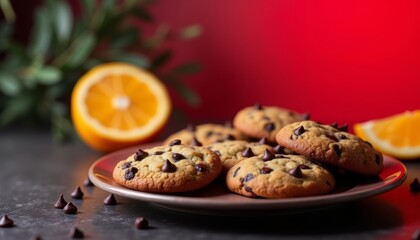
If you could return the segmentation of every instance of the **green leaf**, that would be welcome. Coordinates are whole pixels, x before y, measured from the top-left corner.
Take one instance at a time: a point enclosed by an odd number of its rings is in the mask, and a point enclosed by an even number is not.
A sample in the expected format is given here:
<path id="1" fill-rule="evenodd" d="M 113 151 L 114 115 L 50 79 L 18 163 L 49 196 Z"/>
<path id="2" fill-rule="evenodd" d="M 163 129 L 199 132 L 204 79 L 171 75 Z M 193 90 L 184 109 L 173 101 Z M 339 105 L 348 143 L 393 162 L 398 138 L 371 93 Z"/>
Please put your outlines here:
<path id="1" fill-rule="evenodd" d="M 141 7 L 137 8 L 132 8 L 131 13 L 132 15 L 140 20 L 147 22 L 153 22 L 154 20 L 154 19 L 150 12 L 145 8 L 140 8 Z"/>
<path id="2" fill-rule="evenodd" d="M 187 63 L 185 64 L 184 64 L 175 68 L 173 71 L 174 73 L 181 74 L 192 74 L 196 73 L 200 71 L 200 65 L 197 63 Z"/>
<path id="3" fill-rule="evenodd" d="M 13 96 L 19 93 L 21 87 L 19 82 L 17 78 L 13 75 L 9 73 L 5 72 L 0 72 L 0 91 L 6 95 L 9 96 Z"/>
<path id="4" fill-rule="evenodd" d="M 200 98 L 198 94 L 192 89 L 185 85 L 175 81 L 170 81 L 169 83 L 174 89 L 185 101 L 191 105 L 191 106 L 196 107 L 200 105 Z"/>
<path id="5" fill-rule="evenodd" d="M 32 103 L 34 102 L 30 95 L 23 94 L 16 97 L 10 99 L 8 103 L 4 109 L 0 114 L 0 126 L 5 126 L 9 124 L 23 116 L 30 111 L 32 107 Z"/>
<path id="6" fill-rule="evenodd" d="M 94 0 L 81 0 L 81 3 L 83 11 L 84 16 L 86 19 L 90 19 L 93 15 L 95 7 L 96 1 Z"/>
<path id="7" fill-rule="evenodd" d="M 179 36 L 180 38 L 185 40 L 190 39 L 196 38 L 202 34 L 202 29 L 201 25 L 197 24 L 193 25 L 192 25 L 185 28 L 181 31 L 180 30 Z"/>
<path id="8" fill-rule="evenodd" d="M 8 24 L 4 22 L 1 22 L 0 25 L 0 51 L 2 51 L 8 48 L 11 34 L 12 34 L 13 28 L 11 24 Z"/>
<path id="9" fill-rule="evenodd" d="M 50 45 L 51 39 L 51 32 L 50 23 L 48 19 L 48 14 L 45 8 L 39 8 L 35 13 L 35 25 L 31 34 L 31 39 L 30 44 L 28 48 L 30 55 L 35 58 L 45 57 L 44 56 L 48 49 Z"/>
<path id="10" fill-rule="evenodd" d="M 54 27 L 59 41 L 62 42 L 67 42 L 71 34 L 73 22 L 73 18 L 71 9 L 69 5 L 66 1 L 53 1 L 53 4 L 49 4 L 51 5 L 50 9 L 51 21 Z"/>
<path id="11" fill-rule="evenodd" d="M 150 63 L 147 57 L 144 56 L 139 54 L 121 53 L 120 54 L 120 55 L 110 57 L 109 60 L 114 61 L 118 61 L 130 63 L 138 66 L 144 68 L 149 68 L 150 64 Z"/>
<path id="12" fill-rule="evenodd" d="M 65 67 L 76 67 L 82 64 L 89 56 L 93 50 L 95 46 L 96 42 L 96 37 L 90 33 L 86 32 L 81 34 L 65 52 L 56 59 L 55 64 Z"/>
<path id="13" fill-rule="evenodd" d="M 38 82 L 44 85 L 50 85 L 54 84 L 58 82 L 62 79 L 62 72 L 57 68 L 53 66 L 44 66 L 44 67 L 38 70 L 35 76 Z"/>
<path id="14" fill-rule="evenodd" d="M 109 47 L 111 49 L 122 49 L 127 47 L 137 42 L 138 40 L 138 29 L 137 29 L 132 28 L 125 31 L 121 32 L 117 34 L 113 33 L 113 38 Z"/>
<path id="15" fill-rule="evenodd" d="M 172 51 L 168 50 L 166 50 L 153 59 L 151 64 L 152 68 L 156 68 L 160 67 L 168 62 L 169 60 L 172 56 Z"/>

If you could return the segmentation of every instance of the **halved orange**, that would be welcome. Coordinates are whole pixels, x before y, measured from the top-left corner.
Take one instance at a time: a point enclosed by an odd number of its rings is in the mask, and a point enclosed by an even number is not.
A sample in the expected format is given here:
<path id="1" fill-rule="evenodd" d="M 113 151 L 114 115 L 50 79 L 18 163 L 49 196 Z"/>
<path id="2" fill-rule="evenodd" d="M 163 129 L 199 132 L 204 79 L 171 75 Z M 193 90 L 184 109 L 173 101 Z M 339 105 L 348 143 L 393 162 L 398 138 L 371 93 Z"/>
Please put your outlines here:
<path id="1" fill-rule="evenodd" d="M 354 130 L 356 134 L 363 139 L 371 143 L 375 148 L 383 153 L 403 159 L 411 159 L 420 158 L 420 110 L 410 111 L 388 117 L 386 118 L 373 120 L 362 123 L 354 124 Z"/>
<path id="2" fill-rule="evenodd" d="M 78 80 L 72 92 L 71 101 L 71 111 L 73 124 L 77 132 L 83 141 L 94 149 L 107 152 L 142 143 L 151 140 L 165 125 L 170 115 L 171 109 L 171 103 L 168 93 L 164 84 L 151 73 L 131 64 L 114 62 L 99 65 L 91 69 Z"/>

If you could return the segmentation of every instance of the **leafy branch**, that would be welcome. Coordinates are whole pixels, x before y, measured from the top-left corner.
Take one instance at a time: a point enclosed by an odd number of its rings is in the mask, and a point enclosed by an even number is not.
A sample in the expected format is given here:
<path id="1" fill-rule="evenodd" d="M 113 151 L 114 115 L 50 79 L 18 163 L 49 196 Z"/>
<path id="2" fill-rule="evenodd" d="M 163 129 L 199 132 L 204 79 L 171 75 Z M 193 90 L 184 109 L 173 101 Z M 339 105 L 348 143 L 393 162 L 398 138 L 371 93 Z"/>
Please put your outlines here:
<path id="1" fill-rule="evenodd" d="M 176 32 L 172 30 L 166 25 L 160 25 L 152 36 L 147 36 L 142 33 L 139 24 L 150 24 L 155 22 L 148 8 L 153 1 L 149 0 L 127 0 L 123 1 L 111 0 L 94 1 L 90 0 L 79 0 L 80 14 L 76 16 L 75 12 L 65 0 L 45 0 L 41 6 L 36 10 L 29 43 L 25 45 L 13 39 L 14 24 L 15 14 L 9 0 L 0 0 L 0 7 L 6 20 L 0 23 L 0 80 L 0 127 L 5 127 L 14 124 L 29 124 L 37 126 L 47 126 L 51 127 L 54 138 L 60 140 L 67 138 L 73 132 L 69 114 L 69 100 L 73 86 L 82 74 L 92 67 L 103 62 L 120 61 L 130 63 L 148 69 L 154 73 L 166 84 L 173 89 L 191 106 L 197 106 L 200 101 L 199 96 L 181 81 L 186 74 L 193 74 L 199 71 L 199 65 L 193 62 L 180 65 L 168 70 L 163 70 L 174 53 L 171 49 L 163 48 L 165 42 L 177 40 L 186 40 L 194 38 L 201 34 L 201 26 L 193 25 Z"/>

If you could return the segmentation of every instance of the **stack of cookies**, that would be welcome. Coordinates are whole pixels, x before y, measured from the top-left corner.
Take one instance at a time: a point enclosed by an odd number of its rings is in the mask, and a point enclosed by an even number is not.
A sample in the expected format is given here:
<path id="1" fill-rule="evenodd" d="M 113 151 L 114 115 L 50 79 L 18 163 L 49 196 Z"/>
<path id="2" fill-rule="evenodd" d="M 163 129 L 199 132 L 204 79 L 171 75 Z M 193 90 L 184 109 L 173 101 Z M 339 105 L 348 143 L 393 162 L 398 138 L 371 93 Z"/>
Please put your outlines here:
<path id="1" fill-rule="evenodd" d="M 340 127 L 336 124 L 326 125 L 309 120 L 309 114 L 300 114 L 294 111 L 273 106 L 262 106 L 258 104 L 241 110 L 236 115 L 232 124 L 221 125 L 212 123 L 195 126 L 190 125 L 186 128 L 168 137 L 162 145 L 149 149 L 140 149 L 128 158 L 119 162 L 114 169 L 113 176 L 116 182 L 124 186 L 141 191 L 163 193 L 174 193 L 192 191 L 203 188 L 219 177 L 224 178 L 228 190 L 247 197 L 280 198 L 311 196 L 325 194 L 333 190 L 336 183 L 334 175 L 329 169 L 340 169 L 367 176 L 378 176 L 383 168 L 383 158 L 381 153 L 377 151 L 367 142 L 348 132 L 346 125 Z"/>

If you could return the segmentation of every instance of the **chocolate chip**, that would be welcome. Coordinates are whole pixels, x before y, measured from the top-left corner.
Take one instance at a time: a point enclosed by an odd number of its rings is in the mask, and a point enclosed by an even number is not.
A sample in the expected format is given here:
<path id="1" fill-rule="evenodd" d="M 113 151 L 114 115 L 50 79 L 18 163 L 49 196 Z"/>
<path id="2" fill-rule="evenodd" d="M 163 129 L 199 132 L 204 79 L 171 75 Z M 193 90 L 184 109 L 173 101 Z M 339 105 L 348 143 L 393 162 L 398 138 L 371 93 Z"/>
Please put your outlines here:
<path id="1" fill-rule="evenodd" d="M 262 110 L 263 108 L 261 104 L 257 103 L 255 106 L 255 109 L 258 110 Z"/>
<path id="2" fill-rule="evenodd" d="M 274 170 L 272 169 L 267 167 L 263 167 L 260 171 L 261 174 L 268 174 L 272 172 Z"/>
<path id="3" fill-rule="evenodd" d="M 245 157 L 251 157 L 255 156 L 255 155 L 250 147 L 249 147 L 244 151 L 242 152 L 242 156 Z"/>
<path id="4" fill-rule="evenodd" d="M 326 137 L 335 142 L 338 142 L 339 141 L 338 138 L 334 135 L 325 135 Z"/>
<path id="5" fill-rule="evenodd" d="M 247 186 L 244 186 L 244 190 L 247 192 L 253 193 L 252 190 L 253 189 Z"/>
<path id="6" fill-rule="evenodd" d="M 70 238 L 84 238 L 84 234 L 83 231 L 82 231 L 76 227 L 72 227 L 70 230 L 69 235 Z"/>
<path id="7" fill-rule="evenodd" d="M 198 141 L 196 137 L 193 137 L 192 144 L 194 146 L 202 146 L 202 143 Z"/>
<path id="8" fill-rule="evenodd" d="M 166 161 L 162 168 L 162 171 L 167 173 L 171 173 L 176 171 L 177 169 L 177 167 L 168 160 L 166 160 Z"/>
<path id="9" fill-rule="evenodd" d="M 132 168 L 126 170 L 124 176 L 124 177 L 126 180 L 130 180 L 134 178 L 135 174 L 139 171 L 138 170 L 136 167 L 132 167 Z"/>
<path id="10" fill-rule="evenodd" d="M 64 213 L 69 214 L 77 214 L 78 209 L 77 208 L 72 202 L 69 202 L 69 204 L 68 202 L 64 208 L 63 207 Z"/>
<path id="11" fill-rule="evenodd" d="M 336 122 L 332 122 L 334 123 L 330 124 L 330 126 L 337 129 L 338 127 L 338 123 Z"/>
<path id="12" fill-rule="evenodd" d="M 302 125 L 300 126 L 296 129 L 294 130 L 294 134 L 297 136 L 299 136 L 305 132 L 305 130 L 303 126 Z"/>
<path id="13" fill-rule="evenodd" d="M 114 195 L 112 194 L 109 195 L 104 199 L 103 203 L 106 205 L 117 205 L 117 202 Z"/>
<path id="14" fill-rule="evenodd" d="M 348 132 L 348 124 L 344 124 L 336 129 L 340 130 L 338 131 Z"/>
<path id="15" fill-rule="evenodd" d="M 302 119 L 305 120 L 309 120 L 310 118 L 310 114 L 308 113 L 303 113 L 302 115 Z"/>
<path id="16" fill-rule="evenodd" d="M 214 132 L 210 130 L 210 131 L 207 132 L 205 136 L 207 138 L 213 135 L 214 133 Z"/>
<path id="17" fill-rule="evenodd" d="M 131 162 L 125 162 L 121 167 L 122 171 L 124 169 L 126 169 L 131 167 Z"/>
<path id="18" fill-rule="evenodd" d="M 245 176 L 243 181 L 246 182 L 251 180 L 255 178 L 255 176 L 251 173 L 250 173 Z"/>
<path id="19" fill-rule="evenodd" d="M 58 199 L 54 205 L 55 208 L 62 209 L 66 206 L 67 202 L 64 199 L 63 194 L 60 194 L 59 198 Z"/>
<path id="20" fill-rule="evenodd" d="M 75 190 L 71 193 L 71 197 L 77 199 L 82 199 L 84 195 L 84 194 L 81 190 L 79 186 L 77 186 Z"/>
<path id="21" fill-rule="evenodd" d="M 163 151 L 157 151 L 153 154 L 156 155 L 161 155 L 165 152 Z"/>
<path id="22" fill-rule="evenodd" d="M 226 121 L 224 125 L 225 127 L 229 128 L 233 128 L 233 125 L 231 121 Z"/>
<path id="23" fill-rule="evenodd" d="M 367 141 L 363 141 L 371 147 L 373 147 L 371 143 Z"/>
<path id="24" fill-rule="evenodd" d="M 420 240 L 420 228 L 418 229 L 416 229 L 411 238 L 413 240 Z"/>
<path id="25" fill-rule="evenodd" d="M 180 145 L 181 144 L 181 140 L 180 139 L 176 139 L 172 141 L 167 145 L 171 146 Z"/>
<path id="26" fill-rule="evenodd" d="M 292 169 L 288 172 L 291 176 L 298 178 L 302 178 L 303 176 L 302 172 L 300 167 L 299 166 Z"/>
<path id="27" fill-rule="evenodd" d="M 420 183 L 418 179 L 416 177 L 410 185 L 410 188 L 411 192 L 420 192 Z"/>
<path id="28" fill-rule="evenodd" d="M 300 164 L 299 167 L 301 169 L 310 169 L 312 168 L 304 164 Z"/>
<path id="29" fill-rule="evenodd" d="M 279 145 L 275 145 L 277 146 L 273 147 L 273 150 L 274 152 L 279 154 L 284 153 L 284 147 L 283 147 Z"/>
<path id="30" fill-rule="evenodd" d="M 191 132 L 195 132 L 196 130 L 196 126 L 193 124 L 189 123 L 186 128 L 187 130 L 187 131 Z"/>
<path id="31" fill-rule="evenodd" d="M 136 161 L 140 161 L 147 157 L 149 154 L 141 149 L 138 149 L 134 156 L 134 160 Z"/>
<path id="32" fill-rule="evenodd" d="M 269 145 L 271 143 L 266 139 L 268 138 L 264 137 L 260 139 L 258 143 L 261 144 Z"/>
<path id="33" fill-rule="evenodd" d="M 270 132 L 274 130 L 275 128 L 275 124 L 273 122 L 269 122 L 264 125 L 264 129 L 268 132 Z"/>
<path id="34" fill-rule="evenodd" d="M 31 240 L 42 240 L 42 237 L 40 235 L 36 235 L 32 237 Z"/>
<path id="35" fill-rule="evenodd" d="M 226 138 L 226 140 L 232 141 L 236 139 L 235 138 L 233 135 L 229 134 Z"/>
<path id="36" fill-rule="evenodd" d="M 239 171 L 241 167 L 238 167 L 234 172 L 233 177 L 236 177 L 238 172 Z"/>
<path id="37" fill-rule="evenodd" d="M 267 149 L 264 151 L 263 157 L 262 155 L 262 160 L 264 161 L 268 161 L 274 159 L 276 157 L 274 153 L 273 153 Z"/>
<path id="38" fill-rule="evenodd" d="M 340 155 L 341 153 L 341 149 L 339 145 L 337 144 L 333 144 L 333 149 L 337 155 Z"/>
<path id="39" fill-rule="evenodd" d="M 347 135 L 341 134 L 339 134 L 338 137 L 339 140 L 349 139 L 345 136 Z"/>
<path id="40" fill-rule="evenodd" d="M 175 161 L 179 161 L 183 159 L 186 159 L 185 156 L 181 155 L 183 154 L 177 153 L 173 153 L 172 156 Z"/>
<path id="41" fill-rule="evenodd" d="M 222 155 L 220 151 L 216 150 L 214 152 L 219 156 L 221 156 Z"/>
<path id="42" fill-rule="evenodd" d="M 135 220 L 135 227 L 138 229 L 145 229 L 149 228 L 149 224 L 147 219 L 143 217 L 137 217 Z"/>
<path id="43" fill-rule="evenodd" d="M 94 185 L 91 181 L 89 177 L 86 177 L 83 183 L 85 185 L 83 186 L 90 187 L 94 186 Z"/>
<path id="44" fill-rule="evenodd" d="M 381 157 L 380 156 L 376 154 L 375 157 L 375 161 L 378 166 L 380 163 Z"/>
<path id="45" fill-rule="evenodd" d="M 199 163 L 195 165 L 195 168 L 197 172 L 204 172 L 208 171 L 208 169 L 206 165 L 201 163 Z"/>
<path id="46" fill-rule="evenodd" d="M 12 219 L 11 219 L 6 215 L 4 215 L 0 220 L 0 228 L 9 228 L 14 226 L 14 223 Z"/>

